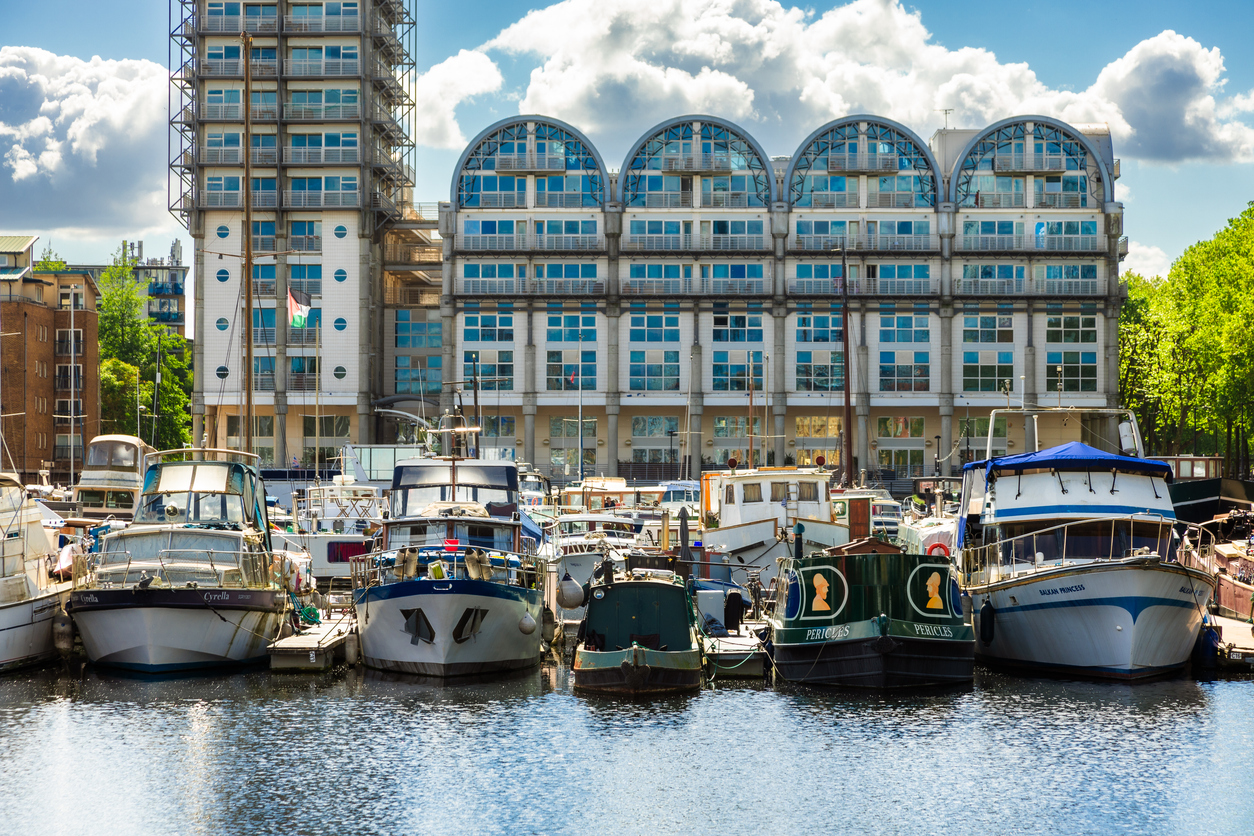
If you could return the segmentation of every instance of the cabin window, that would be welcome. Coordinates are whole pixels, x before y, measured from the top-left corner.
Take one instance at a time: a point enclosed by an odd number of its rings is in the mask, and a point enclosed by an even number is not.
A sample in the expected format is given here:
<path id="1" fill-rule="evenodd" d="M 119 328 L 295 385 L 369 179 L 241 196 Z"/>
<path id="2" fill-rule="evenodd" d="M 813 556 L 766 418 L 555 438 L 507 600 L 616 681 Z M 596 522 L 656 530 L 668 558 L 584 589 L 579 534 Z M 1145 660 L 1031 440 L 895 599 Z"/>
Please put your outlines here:
<path id="1" fill-rule="evenodd" d="M 788 497 L 788 482 L 771 482 L 771 502 L 780 502 L 785 501 Z"/>
<path id="2" fill-rule="evenodd" d="M 818 482 L 798 482 L 798 502 L 819 502 L 818 491 Z"/>
<path id="3" fill-rule="evenodd" d="M 762 492 L 760 483 L 746 483 L 743 487 L 743 503 L 762 502 Z"/>
<path id="4" fill-rule="evenodd" d="M 725 503 L 728 505 L 734 505 L 734 486 L 730 484 L 725 487 Z"/>

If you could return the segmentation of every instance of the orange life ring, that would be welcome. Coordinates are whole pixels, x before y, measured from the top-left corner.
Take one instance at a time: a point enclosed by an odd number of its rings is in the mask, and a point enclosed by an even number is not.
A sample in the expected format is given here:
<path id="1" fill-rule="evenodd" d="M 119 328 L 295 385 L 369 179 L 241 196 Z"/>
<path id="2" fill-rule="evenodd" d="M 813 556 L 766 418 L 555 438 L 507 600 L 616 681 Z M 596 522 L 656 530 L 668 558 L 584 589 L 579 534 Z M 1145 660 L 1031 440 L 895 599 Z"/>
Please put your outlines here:
<path id="1" fill-rule="evenodd" d="M 930 556 L 935 553 L 939 549 L 947 558 L 950 554 L 950 549 L 943 543 L 937 542 L 928 547 L 926 554 Z"/>

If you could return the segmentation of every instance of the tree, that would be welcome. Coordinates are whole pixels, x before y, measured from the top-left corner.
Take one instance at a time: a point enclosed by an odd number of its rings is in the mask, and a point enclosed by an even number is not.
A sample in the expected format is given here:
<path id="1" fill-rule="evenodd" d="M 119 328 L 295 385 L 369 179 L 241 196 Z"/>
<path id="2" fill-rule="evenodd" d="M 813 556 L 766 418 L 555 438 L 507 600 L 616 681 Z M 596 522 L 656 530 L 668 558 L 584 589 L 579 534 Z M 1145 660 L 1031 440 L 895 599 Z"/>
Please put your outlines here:
<path id="1" fill-rule="evenodd" d="M 152 332 L 145 308 L 145 296 L 140 293 L 134 278 L 134 267 L 138 260 L 128 257 L 128 243 L 123 241 L 120 249 L 98 280 L 100 295 L 98 307 L 99 336 L 101 357 L 118 359 L 132 366 L 140 366 L 154 349 Z"/>
<path id="2" fill-rule="evenodd" d="M 139 411 L 137 407 L 146 404 L 150 410 L 152 401 L 152 381 L 143 381 L 140 369 L 115 358 L 109 358 L 102 361 L 100 371 L 100 388 L 102 433 L 132 434 L 142 428 L 141 437 L 149 437 L 143 418 L 146 413 Z"/>
<path id="3" fill-rule="evenodd" d="M 67 269 L 66 262 L 57 254 L 53 253 L 51 241 L 50 239 L 42 253 L 40 259 L 35 265 L 33 270 L 43 272 L 61 272 Z"/>

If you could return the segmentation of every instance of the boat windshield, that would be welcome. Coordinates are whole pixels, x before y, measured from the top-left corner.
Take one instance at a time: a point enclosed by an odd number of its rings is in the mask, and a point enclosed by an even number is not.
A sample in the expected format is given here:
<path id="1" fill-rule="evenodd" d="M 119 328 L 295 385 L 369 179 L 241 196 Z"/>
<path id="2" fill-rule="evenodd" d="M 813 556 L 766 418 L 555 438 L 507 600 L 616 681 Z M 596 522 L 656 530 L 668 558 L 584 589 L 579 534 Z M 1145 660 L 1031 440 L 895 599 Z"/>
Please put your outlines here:
<path id="1" fill-rule="evenodd" d="M 664 492 L 660 501 L 666 503 L 670 502 L 679 503 L 694 503 L 699 501 L 699 492 L 695 490 L 688 490 L 672 489 Z"/>
<path id="2" fill-rule="evenodd" d="M 533 492 L 544 493 L 545 491 L 543 480 L 536 478 L 523 477 L 520 482 L 520 489 L 525 492 Z"/>
<path id="3" fill-rule="evenodd" d="M 168 464 L 150 469 L 146 476 L 142 500 L 135 516 L 135 523 L 182 523 L 243 526 L 246 521 L 243 470 L 228 464 L 195 462 Z"/>
<path id="4" fill-rule="evenodd" d="M 85 468 L 100 468 L 111 467 L 115 469 L 124 469 L 133 470 L 137 469 L 138 450 L 136 445 L 120 441 L 94 442 L 89 445 L 86 456 Z"/>
<path id="5" fill-rule="evenodd" d="M 873 515 L 884 518 L 890 518 L 899 520 L 902 519 L 902 512 L 901 507 L 897 505 L 879 504 L 874 504 L 872 508 Z"/>
<path id="6" fill-rule="evenodd" d="M 5 484 L 0 487 L 0 512 L 7 513 L 13 512 L 20 508 L 23 502 L 24 494 L 23 488 L 17 485 L 13 485 Z"/>
<path id="7" fill-rule="evenodd" d="M 1041 523 L 1002 526 L 1001 532 L 1000 555 L 1002 562 L 1033 563 L 1039 554 L 1041 562 L 1053 562 L 1064 558 L 1068 560 L 1099 559 L 1116 559 L 1128 556 L 1139 549 L 1146 549 L 1166 559 L 1173 546 L 1171 536 L 1172 528 L 1170 522 L 1118 520 L 1084 522 L 1056 527 Z"/>
<path id="8" fill-rule="evenodd" d="M 427 464 L 399 466 L 394 475 L 391 497 L 391 515 L 395 518 L 419 515 L 432 504 L 438 502 L 470 502 L 482 504 L 492 514 L 511 513 L 517 508 L 518 479 L 516 470 L 513 466 L 473 464 L 458 464 L 455 476 L 448 463 L 440 461 Z"/>

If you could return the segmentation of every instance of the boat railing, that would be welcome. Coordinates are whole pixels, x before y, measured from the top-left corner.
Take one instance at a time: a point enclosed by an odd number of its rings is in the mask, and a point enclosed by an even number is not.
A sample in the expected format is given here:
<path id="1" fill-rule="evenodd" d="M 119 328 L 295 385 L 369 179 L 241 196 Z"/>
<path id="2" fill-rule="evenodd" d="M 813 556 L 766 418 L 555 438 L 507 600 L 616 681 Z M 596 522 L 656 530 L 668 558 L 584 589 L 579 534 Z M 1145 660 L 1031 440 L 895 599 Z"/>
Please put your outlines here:
<path id="1" fill-rule="evenodd" d="M 961 568 L 967 585 L 980 585 L 1057 569 L 1063 566 L 1140 557 L 1156 557 L 1214 572 L 1214 536 L 1195 524 L 1184 524 L 1160 514 L 1148 513 L 1068 521 L 1048 528 L 1010 538 L 1004 538 L 984 545 L 963 547 Z M 1092 549 L 1094 540 L 1091 530 L 1094 524 L 1109 525 L 1109 533 L 1098 541 L 1105 546 L 1100 550 Z M 1139 525 L 1145 529 L 1142 538 L 1166 545 L 1167 549 L 1136 546 Z M 1185 535 L 1172 551 L 1172 526 L 1184 527 Z M 1081 526 L 1090 530 L 1082 538 L 1073 531 Z M 1120 525 L 1128 527 L 1124 534 L 1119 531 Z M 1121 544 L 1129 548 L 1115 548 Z"/>
<path id="2" fill-rule="evenodd" d="M 279 558 L 269 558 L 262 552 L 243 550 L 237 551 L 195 548 L 168 548 L 138 557 L 128 550 L 115 550 L 76 556 L 73 567 L 73 588 L 124 588 L 142 583 L 149 578 L 147 588 L 155 584 L 156 588 L 197 588 L 202 585 L 236 588 L 266 588 L 281 583 L 285 585 L 292 567 Z"/>
<path id="3" fill-rule="evenodd" d="M 447 545 L 423 544 L 384 549 L 349 557 L 351 585 L 355 590 L 407 580 L 425 579 L 434 581 L 481 580 L 527 588 L 543 588 L 544 570 L 539 555 L 533 551 L 520 552 L 492 547 L 460 544 L 454 549 Z"/>
<path id="4" fill-rule="evenodd" d="M 169 461 L 215 461 L 256 465 L 261 457 L 257 454 L 236 450 L 214 448 L 186 448 L 160 451 L 150 453 L 145 456 L 145 467 Z"/>

